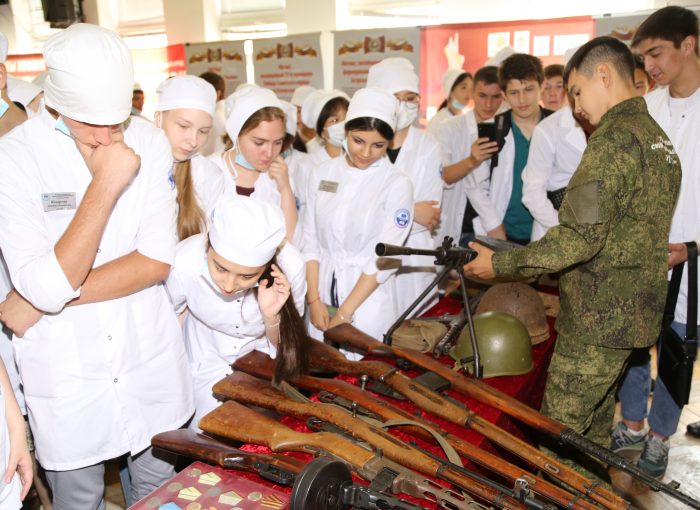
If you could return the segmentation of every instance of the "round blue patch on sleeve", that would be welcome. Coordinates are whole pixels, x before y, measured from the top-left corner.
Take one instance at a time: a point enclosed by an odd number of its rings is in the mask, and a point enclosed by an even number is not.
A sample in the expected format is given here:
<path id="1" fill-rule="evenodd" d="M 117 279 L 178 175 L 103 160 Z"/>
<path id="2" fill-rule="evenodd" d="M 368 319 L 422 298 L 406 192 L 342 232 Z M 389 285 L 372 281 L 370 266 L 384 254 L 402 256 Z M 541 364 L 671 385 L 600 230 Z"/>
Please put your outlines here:
<path id="1" fill-rule="evenodd" d="M 400 209 L 395 212 L 394 217 L 394 221 L 397 227 L 404 228 L 408 226 L 410 222 L 411 218 L 410 212 L 406 209 Z"/>

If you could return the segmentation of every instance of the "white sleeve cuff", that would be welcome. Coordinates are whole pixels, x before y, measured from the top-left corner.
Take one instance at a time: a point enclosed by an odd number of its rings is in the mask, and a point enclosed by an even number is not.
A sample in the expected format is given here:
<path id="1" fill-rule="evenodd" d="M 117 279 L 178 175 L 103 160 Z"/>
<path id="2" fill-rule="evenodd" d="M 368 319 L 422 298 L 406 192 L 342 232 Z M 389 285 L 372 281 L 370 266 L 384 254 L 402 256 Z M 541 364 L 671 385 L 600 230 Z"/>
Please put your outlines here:
<path id="1" fill-rule="evenodd" d="M 40 310 L 47 313 L 59 313 L 68 302 L 80 296 L 80 288 L 76 290 L 73 289 L 57 259 L 55 252 L 52 250 L 17 272 L 12 279 L 17 291 L 35 307 Z"/>

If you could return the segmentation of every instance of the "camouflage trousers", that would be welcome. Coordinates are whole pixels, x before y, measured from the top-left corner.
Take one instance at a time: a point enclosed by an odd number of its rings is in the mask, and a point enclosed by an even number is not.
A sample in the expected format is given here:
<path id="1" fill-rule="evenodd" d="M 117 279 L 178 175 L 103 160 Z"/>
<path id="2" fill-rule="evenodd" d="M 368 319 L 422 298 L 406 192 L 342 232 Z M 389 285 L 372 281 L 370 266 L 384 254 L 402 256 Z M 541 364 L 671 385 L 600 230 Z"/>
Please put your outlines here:
<path id="1" fill-rule="evenodd" d="M 579 340 L 562 335 L 558 338 L 550 365 L 542 406 L 542 413 L 556 420 L 592 441 L 605 447 L 609 447 L 615 407 L 615 394 L 632 349 L 616 349 L 585 344 Z M 561 452 L 557 447 L 551 447 L 562 460 L 587 476 L 594 475 L 598 478 L 607 479 L 606 469 L 596 462 L 572 452 Z"/>

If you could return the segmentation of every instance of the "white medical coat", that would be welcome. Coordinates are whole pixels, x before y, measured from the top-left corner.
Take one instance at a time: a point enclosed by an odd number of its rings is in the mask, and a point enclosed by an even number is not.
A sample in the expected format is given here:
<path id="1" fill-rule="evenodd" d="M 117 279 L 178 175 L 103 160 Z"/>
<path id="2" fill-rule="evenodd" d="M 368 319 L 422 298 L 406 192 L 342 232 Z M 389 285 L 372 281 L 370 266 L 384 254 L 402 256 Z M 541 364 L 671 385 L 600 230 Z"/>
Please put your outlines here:
<path id="1" fill-rule="evenodd" d="M 407 136 L 402 145 L 395 163 L 396 168 L 401 169 L 410 179 L 413 186 L 413 203 L 432 200 L 437 202 L 439 208 L 442 194 L 441 161 L 441 150 L 436 138 L 411 125 Z M 402 256 L 402 266 L 398 271 L 395 278 L 397 305 L 400 313 L 406 310 L 410 305 L 432 281 L 436 274 L 434 257 L 417 255 Z M 414 221 L 405 244 L 411 248 L 432 249 L 435 243 L 434 237 L 426 227 Z M 437 301 L 437 288 L 435 288 L 414 311 L 412 315 L 422 312 Z"/>
<path id="2" fill-rule="evenodd" d="M 687 108 L 679 118 L 672 118 L 669 104 L 670 94 L 667 87 L 662 87 L 651 92 L 645 96 L 650 114 L 668 135 L 681 161 L 682 177 L 680 192 L 671 225 L 669 241 L 675 243 L 690 241 L 700 241 L 700 87 L 689 99 Z M 686 263 L 675 312 L 675 320 L 685 325 L 687 318 L 688 280 Z"/>
<path id="3" fill-rule="evenodd" d="M 534 241 L 542 238 L 548 229 L 559 224 L 557 211 L 547 196 L 547 192 L 557 190 L 566 186 L 579 164 L 587 143 L 584 131 L 576 121 L 569 106 L 565 105 L 559 110 L 543 120 L 535 127 L 530 144 L 527 164 L 523 172 L 523 204 L 527 207 L 534 219 L 531 240 Z"/>
<path id="4" fill-rule="evenodd" d="M 224 295 L 217 291 L 210 279 L 206 256 L 207 238 L 205 234 L 197 234 L 178 243 L 176 258 L 170 275 L 166 283 L 166 287 L 177 312 L 181 312 L 187 307 L 189 311 L 185 319 L 184 334 L 190 367 L 194 381 L 196 413 L 189 427 L 198 430 L 198 421 L 221 403 L 212 396 L 212 386 L 231 372 L 230 365 L 238 358 L 254 350 L 265 352 L 274 357 L 277 351 L 266 337 L 263 319 L 258 304 L 256 290 L 252 288 L 232 295 Z M 306 290 L 305 265 L 298 250 L 287 242 L 277 256 L 278 264 L 289 280 L 294 301 L 300 316 L 304 311 L 304 301 Z"/>
<path id="5" fill-rule="evenodd" d="M 191 159 L 191 171 L 192 179 L 198 203 L 207 216 L 211 213 L 218 199 L 224 192 L 225 187 L 224 182 L 224 175 L 216 165 L 207 158 L 197 155 Z"/>
<path id="6" fill-rule="evenodd" d="M 361 170 L 350 166 L 343 155 L 318 168 L 310 181 L 307 212 L 304 227 L 303 255 L 306 261 L 314 260 L 319 262 L 319 292 L 322 303 L 331 304 L 331 285 L 335 274 L 338 300 L 342 305 L 362 274 L 376 275 L 379 286 L 354 313 L 354 325 L 369 335 L 380 338 L 399 315 L 393 294 L 394 286 L 386 283 L 398 266 L 398 260 L 389 261 L 375 256 L 375 245 L 380 242 L 402 246 L 408 235 L 413 217 L 413 191 L 410 179 L 384 156 L 376 167 Z M 309 324 L 310 336 L 321 340 L 324 334 Z M 391 269 L 385 268 L 385 262 L 394 262 Z"/>
<path id="7" fill-rule="evenodd" d="M 129 452 L 136 454 L 149 446 L 152 435 L 181 426 L 193 413 L 192 387 L 181 330 L 163 285 L 159 283 L 123 298 L 71 307 L 64 306 L 81 293 L 72 289 L 53 251 L 76 211 L 71 207 L 47 209 L 47 195 L 60 198 L 57 193 L 75 193 L 75 204 L 79 206 L 92 177 L 72 139 L 55 129 L 56 120 L 46 111 L 21 125 L 0 141 L 0 242 L 15 289 L 45 315 L 19 339 L 12 341 L 23 385 L 38 458 L 43 467 L 50 470 L 70 470 L 85 467 Z M 175 224 L 176 199 L 167 179 L 172 162 L 171 150 L 164 133 L 148 121 L 132 118 L 123 139 L 142 159 L 137 176 L 119 198 L 106 225 L 93 267 L 97 267 L 136 250 L 148 258 L 172 264 L 176 241 Z"/>
<path id="8" fill-rule="evenodd" d="M 468 157 L 471 153 L 471 146 L 478 137 L 477 124 L 474 112 L 471 108 L 465 113 L 447 120 L 441 124 L 437 137 L 441 147 L 443 167 L 452 165 Z M 445 236 L 453 237 L 455 244 L 459 242 L 462 231 L 462 225 L 467 204 L 466 181 L 467 175 L 455 183 L 448 185 L 443 182 L 443 189 L 441 223 L 435 241 L 436 246 L 441 245 Z"/>

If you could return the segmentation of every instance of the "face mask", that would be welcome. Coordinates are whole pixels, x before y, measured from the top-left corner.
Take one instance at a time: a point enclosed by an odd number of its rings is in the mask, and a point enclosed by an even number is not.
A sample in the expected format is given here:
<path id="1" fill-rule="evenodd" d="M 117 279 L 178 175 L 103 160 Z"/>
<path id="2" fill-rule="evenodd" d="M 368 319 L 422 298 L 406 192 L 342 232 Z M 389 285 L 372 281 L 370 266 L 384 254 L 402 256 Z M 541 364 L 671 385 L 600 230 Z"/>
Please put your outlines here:
<path id="1" fill-rule="evenodd" d="M 59 116 L 55 124 L 55 129 L 67 136 L 71 138 L 73 138 L 73 136 L 68 127 L 61 116 Z"/>
<path id="2" fill-rule="evenodd" d="M 236 150 L 235 163 L 246 169 L 251 170 L 256 170 L 256 169 L 253 165 L 249 163 L 240 150 Z"/>
<path id="3" fill-rule="evenodd" d="M 280 153 L 280 156 L 283 158 L 281 159 L 285 159 L 287 158 L 293 154 L 293 148 L 291 147 Z"/>
<path id="4" fill-rule="evenodd" d="M 8 111 L 9 107 L 9 105 L 4 100 L 0 98 L 0 117 L 1 117 Z"/>
<path id="5" fill-rule="evenodd" d="M 344 125 L 344 122 L 339 122 L 334 124 L 327 128 L 328 136 L 328 142 L 337 147 L 342 147 L 346 137 Z"/>
<path id="6" fill-rule="evenodd" d="M 397 130 L 401 130 L 413 124 L 418 116 L 418 104 L 413 102 L 401 101 L 399 105 L 397 124 Z"/>
<path id="7" fill-rule="evenodd" d="M 456 99 L 452 99 L 451 104 L 452 108 L 459 111 L 463 110 L 466 106 L 457 100 Z"/>

